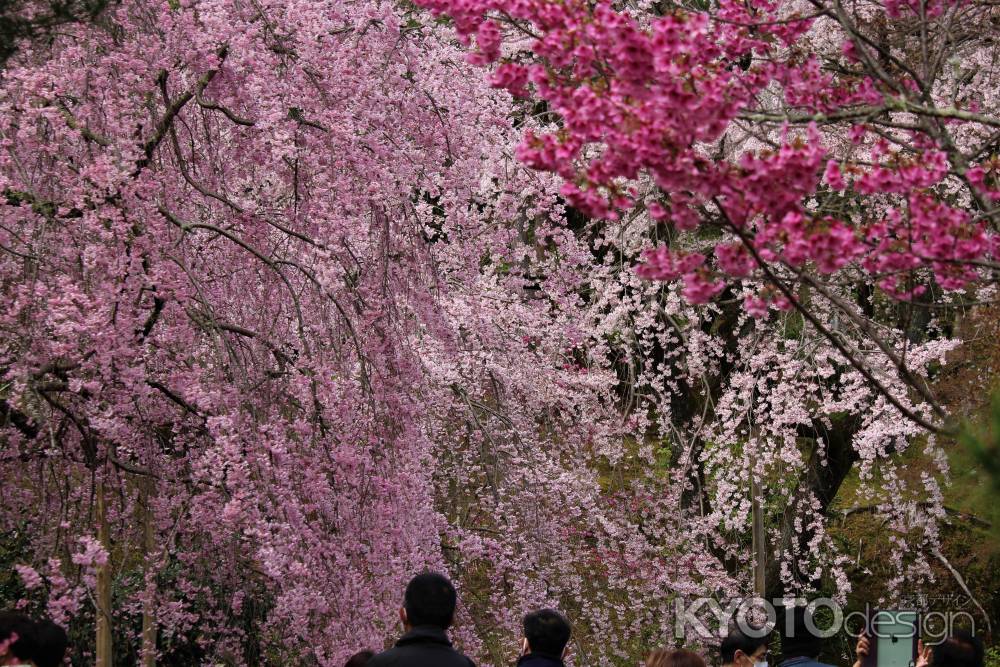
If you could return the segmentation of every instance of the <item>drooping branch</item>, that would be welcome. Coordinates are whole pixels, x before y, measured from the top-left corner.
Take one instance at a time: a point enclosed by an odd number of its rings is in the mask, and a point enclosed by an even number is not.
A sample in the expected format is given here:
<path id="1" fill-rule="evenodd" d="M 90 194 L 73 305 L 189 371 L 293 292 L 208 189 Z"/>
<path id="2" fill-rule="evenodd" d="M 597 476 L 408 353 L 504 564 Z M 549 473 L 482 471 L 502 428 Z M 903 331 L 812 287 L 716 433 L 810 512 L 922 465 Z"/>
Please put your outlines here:
<path id="1" fill-rule="evenodd" d="M 166 136 L 176 117 L 188 102 L 196 96 L 200 95 L 214 78 L 224 62 L 229 52 L 229 44 L 221 46 L 216 54 L 220 61 L 217 66 L 205 72 L 198 80 L 192 89 L 187 90 L 177 97 L 168 105 L 156 126 L 152 135 L 141 146 L 143 156 L 136 163 L 135 169 L 132 173 L 133 177 L 137 176 L 149 163 L 158 146 Z M 165 79 L 167 75 L 165 71 L 160 74 L 161 79 Z"/>
<path id="2" fill-rule="evenodd" d="M 942 434 L 946 432 L 941 427 L 932 423 L 906 406 L 873 374 L 872 370 L 851 351 L 842 340 L 817 318 L 813 312 L 801 302 L 786 282 L 780 279 L 763 259 L 744 230 L 732 223 L 721 204 L 717 203 L 718 207 L 729 227 L 736 235 L 753 258 L 770 284 L 778 288 L 794 309 L 802 315 L 818 332 L 824 336 L 859 373 L 906 418 L 930 432 Z"/>

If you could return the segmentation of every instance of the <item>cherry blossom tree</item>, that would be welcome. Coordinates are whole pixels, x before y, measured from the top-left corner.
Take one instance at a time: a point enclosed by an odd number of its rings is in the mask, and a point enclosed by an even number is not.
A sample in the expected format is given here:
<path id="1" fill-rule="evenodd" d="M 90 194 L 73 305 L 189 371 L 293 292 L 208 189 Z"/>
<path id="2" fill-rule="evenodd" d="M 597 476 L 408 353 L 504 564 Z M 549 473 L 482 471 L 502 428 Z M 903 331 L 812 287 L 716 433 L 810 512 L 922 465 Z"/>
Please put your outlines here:
<path id="1" fill-rule="evenodd" d="M 490 82 L 533 105 L 517 156 L 527 165 L 562 178 L 561 196 L 589 217 L 603 244 L 637 227 L 638 242 L 618 246 L 616 261 L 635 265 L 645 279 L 681 283 L 688 303 L 742 301 L 745 312 L 760 321 L 722 338 L 721 384 L 704 383 L 712 441 L 693 440 L 689 467 L 697 487 L 706 472 L 724 475 L 725 485 L 710 490 L 724 506 L 739 508 L 729 527 L 745 526 L 752 494 L 747 477 L 767 480 L 764 496 L 777 492 L 785 511 L 770 545 L 779 545 L 767 568 L 767 590 L 818 582 L 819 572 L 799 557 L 834 547 L 824 543 L 822 519 L 847 474 L 856 467 L 869 479 L 872 459 L 903 451 L 916 438 L 936 449 L 934 435 L 954 436 L 955 419 L 937 402 L 929 377 L 958 342 L 950 339 L 955 313 L 992 298 L 995 286 L 997 116 L 993 115 L 998 81 L 990 28 L 998 18 L 993 4 L 973 2 L 666 2 L 610 3 L 483 0 L 426 0 L 420 4 L 451 18 L 475 65 L 491 65 Z M 916 529 L 937 559 L 935 522 L 943 516 L 937 479 L 925 478 L 911 502 L 882 508 L 901 534 Z M 770 340 L 758 359 L 743 359 L 747 332 L 773 339 L 776 327 L 795 330 L 799 344 Z M 779 460 L 793 484 L 785 490 L 766 469 Z M 881 416 L 873 423 L 848 394 L 864 401 Z M 735 315 L 713 320 L 712 333 L 725 332 Z M 900 490 L 897 475 L 881 481 L 890 494 Z M 910 426 L 889 423 L 892 413 L 907 419 Z M 929 570 L 920 555 L 913 572 Z M 799 503 L 816 519 L 808 526 Z M 945 468 L 941 449 L 931 455 Z M 811 440 L 812 452 L 795 439 Z M 704 491 L 692 495 L 704 506 Z"/>
<path id="2" fill-rule="evenodd" d="M 402 586 L 421 567 L 446 568 L 461 587 L 457 639 L 485 665 L 508 662 L 521 611 L 537 604 L 559 604 L 574 620 L 582 664 L 616 664 L 672 639 L 675 598 L 695 595 L 732 596 L 750 589 L 747 517 L 755 500 L 768 512 L 767 581 L 776 590 L 803 590 L 832 575 L 844 593 L 843 556 L 825 530 L 828 506 L 851 469 L 896 491 L 882 507 L 908 548 L 898 550 L 900 577 L 926 577 L 946 466 L 934 437 L 919 443 L 941 460 L 939 474 L 914 485 L 896 473 L 896 459 L 939 419 L 926 380 L 954 343 L 946 326 L 923 323 L 912 341 L 906 313 L 894 320 L 877 313 L 889 293 L 916 314 L 919 299 L 988 278 L 990 245 L 991 166 L 979 156 L 960 174 L 951 153 L 988 139 L 980 111 L 889 95 L 868 65 L 909 76 L 858 33 L 856 58 L 829 40 L 837 11 L 723 4 L 709 11 L 577 5 L 439 5 L 478 46 L 471 65 L 450 31 L 414 8 L 384 1 L 117 3 L 99 25 L 68 25 L 51 45 L 22 50 L 7 64 L 0 83 L 0 293 L 0 432 L 4 531 L 28 536 L 19 572 L 27 603 L 96 633 L 98 659 L 127 661 L 336 664 L 365 644 L 376 648 L 393 636 Z M 928 17 L 901 5 L 883 40 L 903 39 L 906 22 L 958 31 L 987 9 L 950 4 Z M 492 77 L 519 95 L 533 91 L 546 102 L 530 106 L 488 86 L 473 65 L 502 58 Z M 891 242 L 913 228 L 926 247 L 918 257 Z M 958 90 L 974 91 L 967 74 L 949 64 Z M 982 61 L 974 35 L 955 45 Z M 980 61 L 979 88 L 988 90 L 993 70 Z M 874 30 L 877 21 L 858 15 L 856 31 Z M 568 35 L 588 36 L 575 53 Z"/>
<path id="3" fill-rule="evenodd" d="M 665 242 L 646 252 L 641 274 L 654 280 L 684 279 L 686 299 L 701 304 L 720 294 L 729 281 L 757 283 L 743 298 L 748 312 L 763 318 L 770 308 L 797 310 L 906 417 L 933 433 L 945 415 L 891 338 L 881 334 L 870 315 L 872 290 L 907 302 L 929 293 L 934 302 L 969 285 L 993 282 L 997 187 L 994 181 L 997 117 L 990 114 L 997 86 L 990 31 L 981 29 L 997 19 L 993 4 L 973 2 L 719 2 L 706 5 L 518 2 L 499 0 L 427 0 L 421 4 L 451 16 L 460 35 L 477 47 L 470 59 L 478 64 L 500 62 L 491 76 L 492 84 L 544 102 L 543 122 L 526 130 L 518 156 L 530 166 L 561 175 L 566 199 L 596 219 L 613 219 L 635 210 L 664 225 Z M 891 361 L 904 384 L 932 408 L 929 416 L 908 410 L 864 358 L 865 350 L 851 349 L 813 311 L 813 302 L 824 301 Z M 714 261 L 691 238 L 691 232 L 718 236 L 710 245 Z M 865 285 L 857 295 L 840 294 L 834 286 L 848 280 Z"/>
<path id="4" fill-rule="evenodd" d="M 1 68 L 23 43 L 34 44 L 52 39 L 63 25 L 98 20 L 111 3 L 111 0 L 46 0 L 39 2 L 20 0 L 6 0 L 0 6 L 0 66 Z"/>
<path id="5" fill-rule="evenodd" d="M 3 72 L 2 255 L 2 408 L 5 478 L 3 523 L 30 541 L 19 570 L 28 604 L 43 605 L 58 621 L 97 626 L 96 658 L 184 663 L 210 658 L 250 664 L 275 660 L 336 664 L 363 644 L 378 646 L 395 633 L 395 612 L 405 580 L 422 567 L 448 568 L 464 587 L 458 638 L 476 655 L 502 652 L 524 606 L 585 593 L 579 622 L 612 632 L 632 589 L 657 593 L 632 572 L 596 586 L 594 554 L 618 550 L 621 539 L 636 533 L 630 514 L 604 508 L 592 458 L 616 454 L 624 433 L 607 366 L 586 373 L 586 346 L 593 338 L 579 329 L 590 252 L 565 226 L 552 182 L 520 169 L 514 161 L 509 99 L 479 83 L 443 30 L 390 4 L 291 3 L 276 7 L 210 2 L 156 6 L 122 2 L 102 26 L 74 26 L 48 50 L 24 50 Z M 660 559 L 686 558 L 682 516 L 675 515 L 672 530 L 635 541 L 632 549 L 668 550 Z M 707 555 L 696 563 L 706 591 L 726 581 L 721 565 Z"/>

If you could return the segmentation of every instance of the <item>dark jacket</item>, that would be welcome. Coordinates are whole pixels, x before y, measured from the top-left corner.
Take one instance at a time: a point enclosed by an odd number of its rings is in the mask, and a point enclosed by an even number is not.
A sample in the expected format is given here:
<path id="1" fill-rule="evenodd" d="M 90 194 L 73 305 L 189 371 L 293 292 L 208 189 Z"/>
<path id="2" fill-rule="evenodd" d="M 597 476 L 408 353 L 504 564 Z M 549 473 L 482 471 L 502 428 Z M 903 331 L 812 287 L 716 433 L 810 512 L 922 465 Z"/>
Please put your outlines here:
<path id="1" fill-rule="evenodd" d="M 563 661 L 558 657 L 543 653 L 534 653 L 534 652 L 520 657 L 517 663 L 517 667 L 564 667 Z"/>
<path id="2" fill-rule="evenodd" d="M 833 667 L 825 663 L 819 663 L 816 659 L 807 657 L 795 657 L 783 661 L 779 663 L 779 667 Z"/>
<path id="3" fill-rule="evenodd" d="M 405 633 L 396 643 L 394 647 L 376 655 L 367 663 L 367 667 L 475 667 L 474 662 L 454 649 L 444 630 L 429 626 L 419 626 Z"/>

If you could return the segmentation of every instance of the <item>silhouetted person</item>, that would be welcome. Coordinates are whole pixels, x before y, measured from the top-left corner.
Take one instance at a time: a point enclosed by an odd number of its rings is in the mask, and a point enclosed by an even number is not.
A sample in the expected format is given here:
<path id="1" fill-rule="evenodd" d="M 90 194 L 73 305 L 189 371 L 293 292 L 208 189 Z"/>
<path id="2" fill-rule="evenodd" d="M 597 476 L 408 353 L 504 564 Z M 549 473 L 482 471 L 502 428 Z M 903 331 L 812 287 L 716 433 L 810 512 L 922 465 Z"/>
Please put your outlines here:
<path id="1" fill-rule="evenodd" d="M 930 664 L 935 667 L 984 667 L 984 648 L 980 639 L 967 631 L 961 630 L 955 630 L 949 638 L 931 648 L 931 657 Z"/>
<path id="2" fill-rule="evenodd" d="M 782 659 L 778 667 L 833 667 L 817 661 L 823 647 L 823 638 L 810 631 L 806 621 L 807 611 L 805 607 L 796 606 L 784 608 L 785 617 L 779 619 L 781 641 Z M 787 621 L 787 614 L 793 614 L 791 625 Z M 811 617 L 811 611 L 809 621 L 816 627 L 815 621 Z"/>
<path id="3" fill-rule="evenodd" d="M 426 572 L 413 578 L 407 586 L 404 599 L 404 604 L 399 613 L 405 632 L 392 648 L 376 655 L 367 663 L 367 667 L 476 667 L 471 660 L 454 649 L 445 632 L 453 620 L 457 599 L 455 589 L 447 578 L 438 573 Z"/>
<path id="4" fill-rule="evenodd" d="M 517 663 L 518 667 L 562 667 L 567 645 L 571 635 L 571 627 L 563 615 L 553 609 L 543 609 L 526 615 L 523 620 L 522 654 Z"/>
<path id="5" fill-rule="evenodd" d="M 37 667 L 57 667 L 63 664 L 65 655 L 68 645 L 68 637 L 66 631 L 59 625 L 50 620 L 43 620 L 35 623 L 36 649 L 33 661 Z"/>
<path id="6" fill-rule="evenodd" d="M 370 650 L 362 650 L 351 656 L 345 664 L 345 667 L 365 667 L 374 655 L 374 652 Z"/>
<path id="7" fill-rule="evenodd" d="M 706 663 L 700 655 L 692 651 L 681 649 L 657 649 L 650 654 L 645 664 L 645 667 L 707 667 Z"/>
<path id="8" fill-rule="evenodd" d="M 720 648 L 720 657 L 723 667 L 767 667 L 767 656 L 770 636 L 766 633 L 751 631 L 751 635 L 736 627 L 722 642 Z"/>
<path id="9" fill-rule="evenodd" d="M 16 665 L 31 664 L 37 649 L 35 623 L 25 615 L 12 611 L 0 612 L 0 665 Z"/>

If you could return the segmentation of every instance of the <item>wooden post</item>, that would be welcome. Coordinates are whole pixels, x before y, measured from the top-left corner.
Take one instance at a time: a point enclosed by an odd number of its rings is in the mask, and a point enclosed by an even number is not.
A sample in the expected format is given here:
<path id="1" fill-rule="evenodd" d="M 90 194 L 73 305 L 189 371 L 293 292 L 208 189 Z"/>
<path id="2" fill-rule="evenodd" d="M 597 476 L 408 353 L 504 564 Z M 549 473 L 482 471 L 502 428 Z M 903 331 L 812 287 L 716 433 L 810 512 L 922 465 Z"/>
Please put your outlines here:
<path id="1" fill-rule="evenodd" d="M 146 478 L 140 481 L 141 505 L 141 510 L 143 514 L 145 574 L 147 586 L 151 576 L 155 576 L 150 570 L 154 566 L 155 552 L 155 531 L 153 511 L 150 505 L 150 501 L 155 491 L 155 482 L 150 478 Z M 157 634 L 154 601 L 148 598 L 144 603 L 142 621 L 142 636 L 141 667 L 155 667 Z"/>
<path id="2" fill-rule="evenodd" d="M 756 481 L 756 473 L 754 461 L 751 457 L 750 464 L 752 527 L 752 549 L 754 557 L 754 596 L 764 598 L 766 590 L 765 571 L 766 567 L 765 556 L 766 551 L 765 544 L 764 524 L 759 492 L 759 488 Z"/>
<path id="3" fill-rule="evenodd" d="M 108 562 L 104 565 L 97 568 L 96 613 L 96 667 L 113 667 L 111 574 L 110 540 L 106 509 L 104 481 L 98 479 L 96 490 L 96 516 L 98 532 L 98 540 L 102 546 L 109 554 Z"/>

